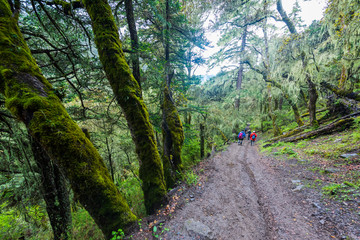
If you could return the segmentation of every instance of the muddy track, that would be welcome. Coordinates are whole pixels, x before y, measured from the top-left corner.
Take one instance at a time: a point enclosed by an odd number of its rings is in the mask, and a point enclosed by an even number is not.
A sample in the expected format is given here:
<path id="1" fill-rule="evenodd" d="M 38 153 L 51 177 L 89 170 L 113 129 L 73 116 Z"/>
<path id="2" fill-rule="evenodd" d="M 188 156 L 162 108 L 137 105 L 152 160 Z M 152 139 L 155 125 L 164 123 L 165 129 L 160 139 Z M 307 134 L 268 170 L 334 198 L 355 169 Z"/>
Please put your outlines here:
<path id="1" fill-rule="evenodd" d="M 174 218 L 167 222 L 166 226 L 169 230 L 163 239 L 184 239 L 189 240 L 193 239 L 254 240 L 274 239 L 305 240 L 317 240 L 331 239 L 330 234 L 314 226 L 311 219 L 311 212 L 298 201 L 291 188 L 291 179 L 287 179 L 276 172 L 275 167 L 271 165 L 270 160 L 259 155 L 256 146 L 250 146 L 249 141 L 244 141 L 244 145 L 233 144 L 224 152 L 207 161 L 204 171 L 208 177 L 206 181 L 189 192 L 185 197 L 188 202 L 175 214 Z M 212 231 L 206 235 L 192 231 L 187 228 L 185 223 L 190 219 L 202 224 Z"/>

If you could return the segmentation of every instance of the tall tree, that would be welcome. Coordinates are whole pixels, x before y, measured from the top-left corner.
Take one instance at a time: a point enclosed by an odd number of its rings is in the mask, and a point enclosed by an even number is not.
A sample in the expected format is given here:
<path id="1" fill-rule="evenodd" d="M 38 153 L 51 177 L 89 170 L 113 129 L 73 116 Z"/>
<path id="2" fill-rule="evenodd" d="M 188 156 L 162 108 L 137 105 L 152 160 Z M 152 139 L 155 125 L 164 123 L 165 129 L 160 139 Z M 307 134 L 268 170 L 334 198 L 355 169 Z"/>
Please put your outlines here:
<path id="1" fill-rule="evenodd" d="M 279 13 L 283 22 L 287 25 L 288 29 L 292 35 L 297 33 L 297 31 L 293 22 L 288 16 L 286 12 L 284 10 L 282 4 L 282 0 L 277 0 L 276 2 L 276 6 L 277 10 Z"/>
<path id="2" fill-rule="evenodd" d="M 140 70 L 139 49 L 139 41 L 137 33 L 135 17 L 134 16 L 134 11 L 133 4 L 132 0 L 125 0 L 125 5 L 127 20 L 129 30 L 130 34 L 132 51 L 131 57 L 133 70 L 133 75 L 136 80 L 141 88 L 141 79 Z"/>
<path id="3" fill-rule="evenodd" d="M 247 26 L 245 26 L 243 31 L 240 51 L 241 57 L 240 66 L 237 75 L 236 88 L 239 93 L 240 94 L 241 86 L 242 84 L 244 72 L 244 65 L 243 60 L 245 57 L 245 52 L 247 33 Z M 240 97 L 241 96 L 239 95 L 236 100 L 235 104 L 235 108 L 238 110 L 239 110 L 240 104 Z"/>
<path id="4" fill-rule="evenodd" d="M 111 10 L 110 6 L 106 0 L 99 1 L 91 0 L 84 0 L 83 2 L 91 19 L 93 31 L 95 36 L 95 41 L 99 54 L 100 59 L 117 101 L 123 110 L 136 147 L 136 151 L 140 160 L 140 177 L 143 182 L 142 187 L 144 194 L 146 209 L 148 213 L 153 213 L 164 201 L 166 194 L 166 184 L 164 180 L 163 166 L 158 151 L 152 126 L 149 120 L 148 112 L 141 95 L 141 90 L 139 85 L 133 76 L 129 67 L 125 60 L 118 32 Z"/>
<path id="5" fill-rule="evenodd" d="M 12 12 L 8 1 L 0 0 L 0 59 L 1 63 L 0 90 L 6 99 L 6 107 L 20 120 L 25 124 L 34 141 L 41 145 L 48 154 L 50 158 L 55 160 L 66 176 L 79 200 L 91 215 L 107 237 L 111 236 L 113 230 L 121 228 L 126 230 L 136 219 L 113 182 L 100 155 L 82 131 L 69 116 L 49 83 L 41 73 L 24 40 L 17 24 L 18 11 Z"/>
<path id="6" fill-rule="evenodd" d="M 30 135 L 30 140 L 33 153 L 35 161 L 40 170 L 41 178 L 42 194 L 46 204 L 46 208 L 53 231 L 54 237 L 55 240 L 66 239 L 71 239 L 71 231 L 72 223 L 71 208 L 69 196 L 69 191 L 66 180 L 64 175 L 60 169 L 55 162 L 51 160 L 40 144 L 36 140 L 32 140 Z"/>
<path id="7" fill-rule="evenodd" d="M 176 180 L 180 178 L 179 174 L 181 174 L 183 169 L 181 155 L 181 151 L 184 140 L 184 133 L 180 117 L 172 97 L 171 88 L 171 84 L 174 74 L 171 70 L 170 48 L 171 14 L 171 0 L 165 0 L 165 18 L 166 20 L 164 30 L 164 42 L 165 64 L 164 71 L 165 69 L 165 74 L 164 94 L 162 106 L 162 133 L 163 131 L 164 166 L 167 166 L 165 170 L 168 187 L 173 187 Z"/>

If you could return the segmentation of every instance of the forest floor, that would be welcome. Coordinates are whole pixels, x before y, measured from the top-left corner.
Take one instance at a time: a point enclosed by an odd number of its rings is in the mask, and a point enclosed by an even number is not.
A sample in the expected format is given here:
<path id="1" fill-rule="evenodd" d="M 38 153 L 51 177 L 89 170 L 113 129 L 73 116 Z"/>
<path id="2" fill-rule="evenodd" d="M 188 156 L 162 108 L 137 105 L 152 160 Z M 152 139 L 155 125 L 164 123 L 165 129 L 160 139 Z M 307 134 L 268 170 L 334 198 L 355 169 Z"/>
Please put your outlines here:
<path id="1" fill-rule="evenodd" d="M 313 162 L 296 159 L 284 159 L 259 153 L 257 145 L 250 147 L 250 141 L 244 141 L 244 145 L 231 144 L 226 151 L 219 153 L 215 156 L 200 163 L 195 169 L 198 175 L 197 184 L 190 187 L 183 185 L 173 190 L 170 203 L 154 215 L 142 220 L 140 231 L 133 234 L 131 239 L 160 239 L 177 240 L 182 239 L 189 240 L 194 239 L 243 240 L 260 240 L 271 239 L 302 240 L 349 239 L 360 240 L 360 203 L 356 201 L 352 203 L 325 200 L 318 189 L 309 187 L 315 178 L 316 172 L 308 170 L 314 167 Z"/>

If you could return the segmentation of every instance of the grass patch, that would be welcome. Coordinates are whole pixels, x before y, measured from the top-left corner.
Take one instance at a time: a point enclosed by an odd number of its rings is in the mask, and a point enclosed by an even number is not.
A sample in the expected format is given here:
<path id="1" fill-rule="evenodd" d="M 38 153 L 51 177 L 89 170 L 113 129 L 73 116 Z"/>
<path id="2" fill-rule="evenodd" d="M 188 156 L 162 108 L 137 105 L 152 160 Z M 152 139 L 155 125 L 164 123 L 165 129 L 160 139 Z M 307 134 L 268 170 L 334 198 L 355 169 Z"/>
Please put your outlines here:
<path id="1" fill-rule="evenodd" d="M 193 172 L 193 170 L 189 169 L 191 170 L 187 170 L 184 174 L 184 179 L 187 184 L 187 185 L 192 186 L 192 185 L 196 185 L 198 180 L 198 175 Z"/>
<path id="2" fill-rule="evenodd" d="M 330 198 L 333 198 L 337 200 L 345 201 L 349 200 L 353 200 L 359 197 L 360 195 L 359 191 L 360 187 L 360 181 L 358 181 L 354 183 L 346 181 L 344 181 L 344 182 L 340 184 L 334 183 L 327 185 L 322 188 L 322 193 Z"/>

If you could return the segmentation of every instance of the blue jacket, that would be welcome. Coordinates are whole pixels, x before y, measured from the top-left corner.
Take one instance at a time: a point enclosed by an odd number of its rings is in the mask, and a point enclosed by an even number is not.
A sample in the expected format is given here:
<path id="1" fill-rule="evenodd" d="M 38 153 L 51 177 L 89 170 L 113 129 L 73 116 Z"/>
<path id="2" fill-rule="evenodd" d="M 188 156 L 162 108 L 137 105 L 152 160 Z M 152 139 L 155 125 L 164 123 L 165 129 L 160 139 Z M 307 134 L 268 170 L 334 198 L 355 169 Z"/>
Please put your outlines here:
<path id="1" fill-rule="evenodd" d="M 238 137 L 239 139 L 240 133 L 242 133 L 242 138 L 245 138 L 246 137 L 246 133 L 244 131 L 240 131 L 242 132 L 239 132 Z"/>

